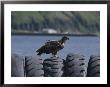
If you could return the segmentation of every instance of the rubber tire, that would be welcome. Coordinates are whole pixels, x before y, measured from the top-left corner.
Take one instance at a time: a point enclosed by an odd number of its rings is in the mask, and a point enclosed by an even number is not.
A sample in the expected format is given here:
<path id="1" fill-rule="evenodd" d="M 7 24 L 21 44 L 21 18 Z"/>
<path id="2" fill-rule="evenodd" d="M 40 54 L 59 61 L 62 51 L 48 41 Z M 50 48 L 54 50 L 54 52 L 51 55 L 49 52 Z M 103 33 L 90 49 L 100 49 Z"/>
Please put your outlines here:
<path id="1" fill-rule="evenodd" d="M 11 76 L 14 77 L 24 77 L 24 60 L 23 56 L 16 54 L 12 54 L 11 57 Z"/>
<path id="2" fill-rule="evenodd" d="M 80 55 L 71 53 L 67 55 L 65 63 L 65 71 L 64 76 L 67 77 L 85 77 L 87 72 L 85 61 L 85 59 L 83 55 Z"/>
<path id="3" fill-rule="evenodd" d="M 45 72 L 44 76 L 47 77 L 62 77 L 63 75 L 63 67 L 64 67 L 63 63 L 63 59 L 62 59 L 58 57 L 50 57 L 52 58 L 45 59 L 43 64 L 44 66 L 44 74 Z"/>
<path id="4" fill-rule="evenodd" d="M 37 55 L 34 55 L 30 56 L 25 56 L 25 71 L 26 77 L 43 77 L 44 76 L 43 65 L 43 61 L 41 57 Z"/>
<path id="5" fill-rule="evenodd" d="M 97 56 L 93 55 L 89 57 L 91 58 L 90 59 L 88 63 L 87 73 L 87 77 L 100 77 L 100 56 Z"/>

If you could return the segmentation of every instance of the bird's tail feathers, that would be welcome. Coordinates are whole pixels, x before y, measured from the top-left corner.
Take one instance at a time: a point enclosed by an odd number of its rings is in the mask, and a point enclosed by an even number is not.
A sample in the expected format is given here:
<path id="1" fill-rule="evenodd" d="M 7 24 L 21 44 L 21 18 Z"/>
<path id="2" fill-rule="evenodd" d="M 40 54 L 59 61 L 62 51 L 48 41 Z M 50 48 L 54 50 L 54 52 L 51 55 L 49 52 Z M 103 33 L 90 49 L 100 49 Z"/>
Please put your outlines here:
<path id="1" fill-rule="evenodd" d="M 38 52 L 38 50 L 35 51 Z"/>

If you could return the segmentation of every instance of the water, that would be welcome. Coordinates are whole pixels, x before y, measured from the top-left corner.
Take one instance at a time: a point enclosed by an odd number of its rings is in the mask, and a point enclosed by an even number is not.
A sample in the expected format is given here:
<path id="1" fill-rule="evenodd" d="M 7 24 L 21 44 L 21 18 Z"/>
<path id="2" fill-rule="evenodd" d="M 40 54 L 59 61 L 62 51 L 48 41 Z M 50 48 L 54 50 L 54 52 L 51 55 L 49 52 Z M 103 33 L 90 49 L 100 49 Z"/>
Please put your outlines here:
<path id="1" fill-rule="evenodd" d="M 84 55 L 87 61 L 89 59 L 90 55 L 100 55 L 100 39 L 99 37 L 95 37 L 85 36 L 84 37 L 78 36 L 69 36 L 70 39 L 65 43 L 65 46 L 63 50 L 62 48 L 62 50 L 58 52 L 58 56 L 62 58 L 66 58 L 67 54 L 70 53 L 74 53 Z M 16 53 L 24 55 L 30 55 L 35 54 L 37 49 L 41 47 L 47 40 L 58 40 L 62 37 L 60 36 L 12 36 L 11 43 L 11 49 L 12 53 Z M 43 54 L 42 56 L 43 58 L 47 58 L 51 56 L 50 54 L 46 55 L 48 54 Z"/>

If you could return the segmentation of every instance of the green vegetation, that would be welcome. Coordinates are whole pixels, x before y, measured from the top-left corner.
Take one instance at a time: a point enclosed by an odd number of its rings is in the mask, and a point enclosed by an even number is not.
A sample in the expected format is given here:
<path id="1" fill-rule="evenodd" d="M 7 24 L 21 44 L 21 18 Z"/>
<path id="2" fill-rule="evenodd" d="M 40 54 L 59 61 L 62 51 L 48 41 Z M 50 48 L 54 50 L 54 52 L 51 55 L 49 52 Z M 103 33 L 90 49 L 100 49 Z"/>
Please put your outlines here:
<path id="1" fill-rule="evenodd" d="M 53 29 L 57 31 L 58 33 L 62 33 L 79 34 L 96 34 L 100 32 L 100 12 L 96 11 L 49 11 L 51 12 L 47 11 L 12 11 L 11 16 L 11 23 L 12 33 L 17 32 L 22 32 L 26 33 L 29 32 L 38 33 L 42 33 L 43 29 Z"/>

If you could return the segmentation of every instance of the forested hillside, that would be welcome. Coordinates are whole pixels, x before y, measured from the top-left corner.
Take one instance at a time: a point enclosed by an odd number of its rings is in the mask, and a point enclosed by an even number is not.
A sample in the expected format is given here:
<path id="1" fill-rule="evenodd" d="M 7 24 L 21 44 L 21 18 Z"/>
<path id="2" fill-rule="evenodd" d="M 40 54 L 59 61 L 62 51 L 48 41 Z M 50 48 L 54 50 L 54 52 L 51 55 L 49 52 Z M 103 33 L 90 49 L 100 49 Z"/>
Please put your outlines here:
<path id="1" fill-rule="evenodd" d="M 60 12 L 56 11 L 52 12 L 53 11 L 48 12 L 50 11 L 12 11 L 11 14 L 11 23 L 12 33 L 15 32 L 29 32 L 38 33 L 42 33 L 43 29 L 53 29 L 57 31 L 57 33 L 62 33 L 79 34 L 90 34 L 99 33 L 100 31 L 100 12 L 93 11 L 89 12 L 91 11 L 84 12 L 86 11 L 75 11 L 77 12 L 71 11 L 58 11 Z"/>

